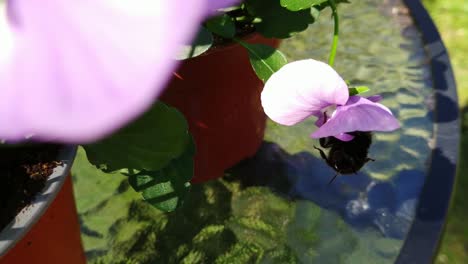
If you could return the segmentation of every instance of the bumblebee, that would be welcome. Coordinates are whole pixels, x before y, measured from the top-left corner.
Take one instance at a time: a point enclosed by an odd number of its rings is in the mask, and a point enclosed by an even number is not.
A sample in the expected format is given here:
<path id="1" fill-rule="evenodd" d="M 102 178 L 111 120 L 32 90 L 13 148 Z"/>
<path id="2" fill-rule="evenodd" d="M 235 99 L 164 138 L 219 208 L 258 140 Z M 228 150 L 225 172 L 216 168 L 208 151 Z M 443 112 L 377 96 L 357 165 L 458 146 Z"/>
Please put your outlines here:
<path id="1" fill-rule="evenodd" d="M 337 172 L 328 184 L 331 184 L 339 174 L 356 174 L 367 162 L 375 160 L 368 157 L 368 151 L 372 141 L 372 132 L 367 132 L 356 131 L 348 134 L 355 136 L 351 141 L 342 141 L 334 137 L 319 138 L 320 146 L 326 149 L 330 149 L 327 156 L 322 149 L 315 146 L 313 147 L 320 152 L 321 157 L 325 160 L 327 164 Z"/>

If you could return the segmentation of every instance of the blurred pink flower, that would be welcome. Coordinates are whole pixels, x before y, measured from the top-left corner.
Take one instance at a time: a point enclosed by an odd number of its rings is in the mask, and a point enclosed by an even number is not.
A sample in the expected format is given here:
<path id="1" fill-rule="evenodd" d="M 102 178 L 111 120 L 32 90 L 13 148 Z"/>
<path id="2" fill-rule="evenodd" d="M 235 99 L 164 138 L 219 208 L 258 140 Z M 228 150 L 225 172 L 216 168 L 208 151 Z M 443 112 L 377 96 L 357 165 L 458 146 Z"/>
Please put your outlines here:
<path id="1" fill-rule="evenodd" d="M 16 141 L 31 135 L 38 139 L 77 143 L 84 143 L 94 141 L 110 134 L 138 116 L 150 107 L 163 89 L 177 63 L 174 59 L 180 44 L 189 42 L 196 32 L 202 19 L 215 9 L 234 4 L 234 0 L 151 0 L 129 1 L 83 0 L 79 1 L 65 0 L 8 0 L 0 4 L 0 110 L 0 139 Z"/>
<path id="2" fill-rule="evenodd" d="M 367 99 L 359 96 L 349 96 L 348 86 L 335 70 L 325 63 L 309 59 L 289 63 L 272 75 L 266 83 L 261 96 L 264 111 L 273 121 L 285 125 L 294 125 L 311 116 L 319 117 L 316 124 L 319 128 L 310 136 L 317 138 L 333 136 L 345 141 L 352 140 L 352 136 L 345 133 L 356 131 L 391 131 L 399 128 L 399 123 L 388 108 L 378 103 L 380 96 L 372 96 Z"/>

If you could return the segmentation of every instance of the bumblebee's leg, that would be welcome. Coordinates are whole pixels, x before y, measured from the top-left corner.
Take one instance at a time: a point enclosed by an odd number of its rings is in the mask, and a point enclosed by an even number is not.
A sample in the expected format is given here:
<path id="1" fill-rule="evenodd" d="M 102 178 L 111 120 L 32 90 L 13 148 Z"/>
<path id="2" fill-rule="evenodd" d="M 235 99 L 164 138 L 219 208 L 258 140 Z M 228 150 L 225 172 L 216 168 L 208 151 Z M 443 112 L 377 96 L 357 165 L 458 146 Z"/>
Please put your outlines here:
<path id="1" fill-rule="evenodd" d="M 335 180 L 338 175 L 339 174 L 335 174 L 333 178 L 328 182 L 328 186 L 329 185 Z"/>
<path id="2" fill-rule="evenodd" d="M 367 156 L 365 162 L 368 163 L 366 162 L 373 161 L 374 162 L 376 160 L 368 157 Z"/>
<path id="3" fill-rule="evenodd" d="M 319 141 L 321 147 L 326 148 L 330 148 L 332 144 L 332 139 L 330 137 L 326 137 L 324 138 L 320 138 Z"/>
<path id="4" fill-rule="evenodd" d="M 326 155 L 323 150 L 315 146 L 313 147 L 319 151 L 322 158 L 328 163 L 329 161 Z"/>
<path id="5" fill-rule="evenodd" d="M 334 165 L 326 155 L 323 150 L 315 146 L 313 147 L 318 150 L 320 153 L 321 157 L 325 160 L 328 165 L 329 166 L 335 170 L 336 172 L 337 170 L 336 165 Z"/>

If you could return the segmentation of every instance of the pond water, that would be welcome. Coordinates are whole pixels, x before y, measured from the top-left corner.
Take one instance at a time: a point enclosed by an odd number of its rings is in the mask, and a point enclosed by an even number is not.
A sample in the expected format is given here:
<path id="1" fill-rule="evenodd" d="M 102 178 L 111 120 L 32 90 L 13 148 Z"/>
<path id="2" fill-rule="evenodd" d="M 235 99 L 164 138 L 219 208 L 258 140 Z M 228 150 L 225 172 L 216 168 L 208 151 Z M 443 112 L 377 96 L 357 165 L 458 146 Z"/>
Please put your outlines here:
<path id="1" fill-rule="evenodd" d="M 431 112 L 434 106 L 430 70 L 421 37 L 399 2 L 363 0 L 341 5 L 341 34 L 335 69 L 347 80 L 356 85 L 365 85 L 371 88 L 369 95 L 379 94 L 384 96 L 383 104 L 389 107 L 402 124 L 401 129 L 390 133 L 374 133 L 369 155 L 375 162 L 369 163 L 356 175 L 338 177 L 332 185 L 326 185 L 334 173 L 313 148 L 318 142 L 308 137 L 314 130 L 313 119 L 293 127 L 285 127 L 268 122 L 264 143 L 256 156 L 239 164 L 228 171 L 223 179 L 193 186 L 190 199 L 183 209 L 171 214 L 165 214 L 142 202 L 139 195 L 129 188 L 124 176 L 118 174 L 108 175 L 101 173 L 87 163 L 83 150 L 79 151 L 73 170 L 75 191 L 82 229 L 82 236 L 89 263 L 118 263 L 130 259 L 137 263 L 394 263 L 413 219 L 420 191 L 424 182 L 431 152 L 433 127 Z M 333 24 L 329 12 L 324 12 L 317 23 L 294 38 L 283 42 L 280 48 L 290 61 L 307 58 L 327 61 Z"/>

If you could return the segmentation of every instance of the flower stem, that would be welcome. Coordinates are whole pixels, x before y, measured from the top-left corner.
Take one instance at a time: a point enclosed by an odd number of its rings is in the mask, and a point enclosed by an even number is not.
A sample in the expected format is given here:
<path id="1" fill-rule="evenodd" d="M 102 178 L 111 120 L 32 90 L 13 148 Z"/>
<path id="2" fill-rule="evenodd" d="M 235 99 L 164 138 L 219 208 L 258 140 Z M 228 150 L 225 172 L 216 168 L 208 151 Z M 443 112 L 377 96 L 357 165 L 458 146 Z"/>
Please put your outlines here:
<path id="1" fill-rule="evenodd" d="M 338 44 L 339 34 L 339 19 L 336 5 L 334 0 L 330 0 L 328 1 L 332 10 L 332 14 L 334 19 L 334 33 L 332 45 L 329 57 L 329 64 L 332 68 L 333 66 L 336 54 Z"/>

